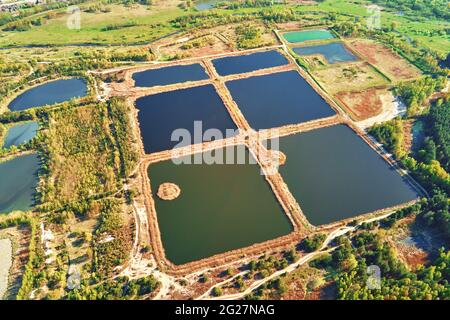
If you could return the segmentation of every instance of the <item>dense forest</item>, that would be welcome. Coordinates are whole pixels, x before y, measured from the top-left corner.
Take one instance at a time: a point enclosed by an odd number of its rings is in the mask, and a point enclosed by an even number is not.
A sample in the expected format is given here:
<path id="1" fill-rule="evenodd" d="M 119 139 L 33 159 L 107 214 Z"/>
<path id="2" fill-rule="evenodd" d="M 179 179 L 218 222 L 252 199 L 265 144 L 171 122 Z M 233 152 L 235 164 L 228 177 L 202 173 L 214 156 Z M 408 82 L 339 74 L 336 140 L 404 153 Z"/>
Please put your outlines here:
<path id="1" fill-rule="evenodd" d="M 433 139 L 436 151 L 432 150 L 432 157 L 438 160 L 445 169 L 450 173 L 450 101 L 446 102 L 448 103 L 436 104 L 431 107 L 430 113 L 428 119 L 428 121 Z"/>
<path id="2" fill-rule="evenodd" d="M 430 256 L 431 260 L 429 264 L 413 269 L 407 267 L 398 257 L 394 249 L 381 235 L 380 230 L 391 228 L 400 219 L 410 216 L 417 216 L 417 221 L 429 220 L 429 227 L 442 229 L 450 240 L 450 217 L 448 211 L 449 205 L 446 197 L 436 196 L 429 200 L 425 200 L 411 207 L 400 210 L 391 216 L 381 221 L 363 225 L 358 230 L 351 238 L 341 237 L 335 240 L 336 249 L 330 254 L 326 254 L 310 263 L 313 267 L 327 270 L 329 276 L 333 278 L 333 282 L 337 289 L 337 298 L 346 300 L 365 299 L 373 300 L 436 299 L 448 299 L 450 295 L 450 271 L 449 267 L 450 261 L 450 251 L 445 247 Z M 370 279 L 372 275 L 368 273 L 368 266 L 376 266 L 380 272 L 380 283 L 370 283 L 375 287 L 369 288 Z M 446 231 L 439 225 L 444 219 L 446 223 Z M 436 217 L 436 212 L 441 212 L 441 218 Z"/>

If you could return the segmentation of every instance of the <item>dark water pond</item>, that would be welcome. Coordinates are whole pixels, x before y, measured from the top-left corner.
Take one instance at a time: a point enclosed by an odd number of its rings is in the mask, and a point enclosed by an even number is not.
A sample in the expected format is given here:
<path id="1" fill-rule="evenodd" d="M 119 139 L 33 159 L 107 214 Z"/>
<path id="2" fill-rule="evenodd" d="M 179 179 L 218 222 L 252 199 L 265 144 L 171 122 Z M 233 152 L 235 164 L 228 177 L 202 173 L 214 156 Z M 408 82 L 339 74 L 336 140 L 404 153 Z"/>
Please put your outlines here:
<path id="1" fill-rule="evenodd" d="M 425 125 L 423 121 L 422 120 L 418 120 L 413 123 L 412 128 L 412 135 L 413 139 L 412 142 L 412 146 L 413 150 L 417 150 L 421 147 L 423 142 L 425 138 Z"/>
<path id="2" fill-rule="evenodd" d="M 26 91 L 17 97 L 9 104 L 8 108 L 12 111 L 19 111 L 31 108 L 60 103 L 74 98 L 86 96 L 87 92 L 87 85 L 85 80 L 80 78 L 74 78 L 70 79 L 64 79 L 48 82 L 30 89 Z"/>
<path id="3" fill-rule="evenodd" d="M 293 51 L 297 54 L 301 56 L 312 55 L 319 54 L 324 56 L 328 63 L 332 64 L 339 62 L 346 62 L 357 61 L 358 59 L 354 54 L 347 49 L 343 43 L 331 43 L 323 45 L 311 46 L 293 48 Z"/>
<path id="4" fill-rule="evenodd" d="M 280 167 L 280 172 L 293 195 L 297 200 L 308 220 L 315 225 L 321 225 L 400 204 L 419 197 L 415 190 L 371 148 L 347 126 L 339 125 L 281 138 L 280 149 L 287 155 L 287 162 Z"/>
<path id="5" fill-rule="evenodd" d="M 284 65 L 288 63 L 288 61 L 282 54 L 274 50 L 272 51 L 258 52 L 246 55 L 226 57 L 212 60 L 212 62 L 219 75 L 224 76 L 235 74 L 251 72 L 256 70 L 275 67 Z"/>
<path id="6" fill-rule="evenodd" d="M 34 195 L 38 180 L 37 173 L 39 164 L 38 155 L 36 154 L 31 154 L 22 156 L 0 163 L 0 213 L 6 213 L 17 210 L 23 211 L 27 211 L 31 209 L 34 203 Z"/>
<path id="7" fill-rule="evenodd" d="M 181 264 L 211 256 L 216 254 L 262 242 L 290 233 L 293 229 L 291 224 L 275 197 L 268 184 L 260 173 L 259 165 L 253 164 L 220 164 L 202 165 L 174 164 L 171 160 L 150 165 L 148 172 L 154 196 L 159 226 L 166 255 L 170 261 L 176 264 Z M 160 183 L 171 182 L 177 184 L 181 190 L 181 194 L 177 199 L 170 201 L 165 201 L 158 198 L 156 194 Z M 223 158 L 231 152 L 237 156 L 239 147 L 229 147 L 221 150 Z M 206 156 L 216 156 L 207 151 Z M 242 148 L 246 154 L 247 158 L 251 156 Z"/>
<path id="8" fill-rule="evenodd" d="M 8 130 L 5 138 L 3 144 L 3 148 L 8 148 L 12 146 L 18 146 L 22 144 L 26 143 L 33 139 L 36 136 L 38 128 L 38 122 L 25 122 L 27 123 L 18 124 L 13 126 Z"/>
<path id="9" fill-rule="evenodd" d="M 307 41 L 318 40 L 325 40 L 334 38 L 333 34 L 327 30 L 309 30 L 305 31 L 300 31 L 288 32 L 283 35 L 283 36 L 288 42 L 293 43 L 299 43 Z"/>
<path id="10" fill-rule="evenodd" d="M 144 87 L 161 86 L 185 82 L 190 81 L 196 81 L 201 80 L 208 79 L 208 75 L 204 69 L 200 64 L 193 64 L 189 65 L 180 65 L 148 70 L 140 72 L 134 73 L 132 77 L 135 82 L 136 87 Z"/>
<path id="11" fill-rule="evenodd" d="M 324 99 L 295 71 L 288 71 L 279 73 L 236 80 L 227 82 L 226 84 L 236 102 L 253 129 L 261 129 L 272 128 L 290 124 L 295 124 L 334 115 L 335 113 Z"/>
<path id="12" fill-rule="evenodd" d="M 201 126 L 200 135 L 195 135 L 197 138 L 196 143 L 202 143 L 202 133 L 209 129 L 216 129 L 225 138 L 227 129 L 237 129 L 225 106 L 212 85 L 207 85 L 192 88 L 167 92 L 140 98 L 136 100 L 136 106 L 139 111 L 138 116 L 145 152 L 148 153 L 172 149 L 181 141 L 172 141 L 172 133 L 177 129 L 184 129 L 194 138 L 194 121 L 202 121 Z M 186 144 L 192 144 L 193 140 Z"/>

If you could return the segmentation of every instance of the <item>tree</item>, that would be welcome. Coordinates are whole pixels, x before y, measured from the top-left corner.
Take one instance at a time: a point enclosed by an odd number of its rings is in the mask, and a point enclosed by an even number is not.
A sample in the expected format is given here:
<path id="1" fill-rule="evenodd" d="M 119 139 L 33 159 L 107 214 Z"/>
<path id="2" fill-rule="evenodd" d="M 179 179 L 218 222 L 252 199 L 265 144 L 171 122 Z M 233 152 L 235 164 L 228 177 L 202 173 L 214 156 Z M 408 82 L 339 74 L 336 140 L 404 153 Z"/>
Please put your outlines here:
<path id="1" fill-rule="evenodd" d="M 212 291 L 212 295 L 216 297 L 218 297 L 222 295 L 223 293 L 223 291 L 221 287 L 214 287 Z"/>

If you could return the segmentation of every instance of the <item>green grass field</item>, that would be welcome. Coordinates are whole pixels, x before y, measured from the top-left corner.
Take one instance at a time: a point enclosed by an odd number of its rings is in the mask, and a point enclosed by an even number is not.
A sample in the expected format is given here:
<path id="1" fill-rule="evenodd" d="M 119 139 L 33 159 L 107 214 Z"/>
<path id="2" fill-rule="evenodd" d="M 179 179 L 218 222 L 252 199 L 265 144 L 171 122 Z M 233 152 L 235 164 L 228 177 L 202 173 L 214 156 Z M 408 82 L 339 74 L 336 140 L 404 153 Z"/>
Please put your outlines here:
<path id="1" fill-rule="evenodd" d="M 0 32 L 0 47 L 15 46 L 38 45 L 44 45 L 91 44 L 112 44 L 141 43 L 148 42 L 175 31 L 168 22 L 173 19 L 187 13 L 178 8 L 158 9 L 152 9 L 145 6 L 135 5 L 131 7 L 127 7 L 119 5 L 109 5 L 111 12 L 105 13 L 92 13 L 82 12 L 81 17 L 80 30 L 72 30 L 67 27 L 67 22 L 71 15 L 60 9 L 57 17 L 46 21 L 42 26 L 34 27 L 27 31 L 21 32 Z M 103 29 L 110 25 L 120 25 L 131 23 L 135 26 L 105 31 Z"/>
<path id="2" fill-rule="evenodd" d="M 106 5 L 112 11 L 105 13 L 81 13 L 81 30 L 72 30 L 67 27 L 68 14 L 65 9 L 55 10 L 56 17 L 44 21 L 43 25 L 34 27 L 27 31 L 21 32 L 0 32 L 0 47 L 14 46 L 43 45 L 98 44 L 107 45 L 147 43 L 177 30 L 169 22 L 176 17 L 195 12 L 195 9 L 183 10 L 174 5 L 154 6 L 133 5 L 128 7 L 121 5 Z M 397 31 L 442 54 L 450 52 L 450 36 L 440 33 L 450 27 L 450 22 L 435 20 L 420 21 L 420 19 L 412 19 L 388 12 L 383 12 L 381 19 L 382 26 L 390 26 L 394 21 Z M 315 5 L 297 5 L 292 7 L 297 13 L 307 13 L 320 12 L 324 13 L 333 12 L 357 17 L 362 24 L 369 14 L 363 0 L 328 0 Z M 262 8 L 242 8 L 234 11 L 226 10 L 216 10 L 220 13 L 237 14 L 259 12 Z M 104 28 L 111 25 L 123 25 L 131 22 L 132 26 L 105 31 Z M 286 6 L 276 5 L 271 8 L 276 11 L 285 10 Z M 96 2 L 94 1 L 81 6 L 82 9 Z M 45 16 L 45 12 L 36 16 Z"/>

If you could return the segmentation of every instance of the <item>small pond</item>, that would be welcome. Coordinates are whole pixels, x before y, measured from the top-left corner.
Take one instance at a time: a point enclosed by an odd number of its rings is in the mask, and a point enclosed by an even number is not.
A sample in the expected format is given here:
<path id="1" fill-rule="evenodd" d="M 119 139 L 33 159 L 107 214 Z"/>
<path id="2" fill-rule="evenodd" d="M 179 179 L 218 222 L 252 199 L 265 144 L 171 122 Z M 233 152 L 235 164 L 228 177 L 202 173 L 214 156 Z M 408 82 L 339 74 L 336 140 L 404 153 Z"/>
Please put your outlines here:
<path id="1" fill-rule="evenodd" d="M 288 60 L 280 52 L 273 50 L 272 51 L 258 52 L 246 55 L 236 56 L 232 56 L 211 60 L 214 66 L 219 75 L 224 76 L 234 74 L 251 72 L 256 70 L 275 67 L 284 65 L 288 63 Z"/>
<path id="2" fill-rule="evenodd" d="M 196 9 L 200 11 L 209 10 L 214 8 L 216 4 L 217 4 L 224 1 L 222 0 L 201 0 L 195 2 L 195 9 Z"/>
<path id="3" fill-rule="evenodd" d="M 323 55 L 327 61 L 327 62 L 331 64 L 339 62 L 348 62 L 357 61 L 358 59 L 354 54 L 347 49 L 343 43 L 337 42 L 322 45 L 299 47 L 293 48 L 293 51 L 297 54 L 301 56 L 316 55 Z"/>
<path id="4" fill-rule="evenodd" d="M 3 142 L 3 148 L 8 148 L 12 146 L 18 146 L 22 144 L 26 143 L 33 139 L 36 136 L 38 128 L 38 122 L 27 122 L 23 123 L 17 124 L 9 128 L 6 134 L 5 138 Z"/>
<path id="5" fill-rule="evenodd" d="M 6 213 L 17 210 L 24 211 L 28 211 L 33 207 L 34 201 L 34 196 L 38 180 L 37 172 L 39 165 L 38 154 L 30 154 L 28 155 L 20 156 L 4 162 L 0 162 L 0 213 Z"/>
<path id="6" fill-rule="evenodd" d="M 305 31 L 297 31 L 284 33 L 283 37 L 289 42 L 292 43 L 299 43 L 307 41 L 320 40 L 324 40 L 331 39 L 335 38 L 333 34 L 330 31 L 326 30 L 307 30 Z"/>
<path id="7" fill-rule="evenodd" d="M 412 128 L 412 136 L 413 140 L 412 141 L 412 148 L 413 150 L 417 150 L 421 147 L 423 142 L 425 138 L 425 126 L 423 121 L 422 120 L 418 120 L 413 123 Z"/>
<path id="8" fill-rule="evenodd" d="M 87 92 L 87 85 L 85 80 L 80 78 L 72 78 L 70 79 L 62 79 L 49 82 L 39 85 L 28 90 L 18 96 L 9 104 L 8 108 L 12 111 L 22 111 L 31 108 L 60 103 L 71 100 L 73 98 L 86 96 Z"/>
<path id="9" fill-rule="evenodd" d="M 196 81 L 208 79 L 208 76 L 205 70 L 201 65 L 197 63 L 198 64 L 183 65 L 179 65 L 148 70 L 134 73 L 132 77 L 135 82 L 135 87 L 144 87 L 161 86 L 185 82 L 190 81 Z"/>

